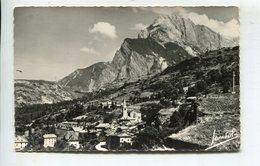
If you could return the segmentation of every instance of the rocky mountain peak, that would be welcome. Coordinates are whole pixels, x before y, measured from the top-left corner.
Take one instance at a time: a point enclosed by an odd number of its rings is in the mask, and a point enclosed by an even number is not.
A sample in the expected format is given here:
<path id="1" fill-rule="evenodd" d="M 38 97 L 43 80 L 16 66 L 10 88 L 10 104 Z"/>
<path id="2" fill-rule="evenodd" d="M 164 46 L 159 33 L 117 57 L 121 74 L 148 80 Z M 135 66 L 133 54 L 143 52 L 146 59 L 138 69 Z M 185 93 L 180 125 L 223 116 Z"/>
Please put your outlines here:
<path id="1" fill-rule="evenodd" d="M 171 15 L 166 15 L 160 16 L 148 27 L 144 30 L 141 31 L 138 35 L 139 38 L 152 38 L 158 42 L 164 44 L 168 42 L 172 42 L 177 43 L 183 47 L 187 47 L 187 49 L 194 53 L 199 52 L 204 52 L 208 50 L 214 50 L 219 49 L 223 47 L 232 47 L 238 45 L 237 40 L 228 39 L 218 33 L 215 32 L 209 28 L 203 25 L 196 25 L 189 19 L 184 18 L 178 15 L 173 14 Z"/>
<path id="2" fill-rule="evenodd" d="M 98 90 L 99 88 L 112 83 L 118 82 L 135 80 L 148 75 L 159 73 L 169 66 L 174 65 L 198 55 L 209 50 L 215 50 L 224 47 L 231 47 L 238 44 L 233 40 L 227 39 L 221 35 L 215 32 L 206 26 L 194 24 L 191 20 L 183 18 L 178 15 L 163 15 L 154 20 L 152 24 L 138 34 L 138 38 L 132 39 L 126 37 L 119 50 L 117 50 L 112 61 L 108 63 L 97 63 L 84 69 L 77 70 L 59 81 L 60 84 L 64 86 L 68 86 L 73 89 L 79 90 L 90 91 Z"/>

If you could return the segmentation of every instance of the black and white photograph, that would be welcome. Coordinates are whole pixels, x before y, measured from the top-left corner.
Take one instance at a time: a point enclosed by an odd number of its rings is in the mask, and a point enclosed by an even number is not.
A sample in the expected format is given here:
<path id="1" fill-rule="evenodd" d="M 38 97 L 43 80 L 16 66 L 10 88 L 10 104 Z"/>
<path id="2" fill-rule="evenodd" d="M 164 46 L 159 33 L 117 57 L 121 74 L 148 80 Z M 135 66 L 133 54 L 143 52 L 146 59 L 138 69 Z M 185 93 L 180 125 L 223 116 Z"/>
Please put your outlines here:
<path id="1" fill-rule="evenodd" d="M 204 152 L 240 152 L 240 48 L 239 44 L 240 34 L 239 7 L 233 6 L 204 6 L 190 7 L 186 6 L 166 7 L 136 7 L 16 7 L 13 12 L 14 64 L 13 70 L 14 78 L 14 120 L 15 136 L 14 149 L 17 153 L 26 152 L 85 153 L 172 153 L 187 152 L 191 153 Z"/>

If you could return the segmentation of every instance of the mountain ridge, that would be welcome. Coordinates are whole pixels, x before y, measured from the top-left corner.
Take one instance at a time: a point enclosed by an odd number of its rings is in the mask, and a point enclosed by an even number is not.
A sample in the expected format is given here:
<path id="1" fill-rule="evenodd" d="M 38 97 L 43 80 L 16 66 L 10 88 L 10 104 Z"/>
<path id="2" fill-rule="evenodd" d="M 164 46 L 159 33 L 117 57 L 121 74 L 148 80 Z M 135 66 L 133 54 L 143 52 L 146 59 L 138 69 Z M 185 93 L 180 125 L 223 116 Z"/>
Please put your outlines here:
<path id="1" fill-rule="evenodd" d="M 34 80 L 16 79 L 14 82 L 14 86 L 15 92 L 14 90 L 15 98 L 15 106 L 17 107 L 21 107 L 25 105 L 40 104 L 50 104 L 55 103 L 66 100 L 72 100 L 82 95 L 75 93 L 69 89 L 66 88 L 61 86 L 56 82 L 43 80 Z"/>
<path id="2" fill-rule="evenodd" d="M 209 28 L 202 25 L 196 25 L 190 20 L 175 15 L 158 17 L 153 23 L 144 30 L 139 33 L 136 39 L 126 38 L 123 42 L 120 48 L 116 51 L 112 61 L 110 62 L 98 62 L 87 67 L 78 69 L 60 80 L 56 83 L 47 81 L 37 92 L 36 94 L 32 94 L 31 89 L 35 88 L 34 84 L 38 80 L 22 80 L 25 81 L 29 81 L 29 87 L 25 88 L 24 87 L 28 86 L 28 83 L 21 84 L 22 79 L 15 82 L 20 81 L 20 85 L 15 83 L 15 88 L 16 104 L 19 106 L 27 103 L 38 104 L 45 103 L 40 96 L 46 95 L 44 90 L 47 90 L 49 97 L 47 94 L 47 103 L 58 102 L 64 97 L 69 100 L 75 99 L 83 93 L 95 91 L 115 85 L 121 85 L 127 82 L 133 82 L 141 78 L 158 74 L 162 72 L 167 68 L 178 64 L 183 61 L 200 55 L 211 50 L 217 50 L 223 47 L 233 47 L 234 45 L 238 45 L 238 39 L 230 40 L 223 37 Z M 53 91 L 54 87 L 58 87 L 58 92 Z M 48 89 L 47 86 L 53 87 Z"/>
<path id="3" fill-rule="evenodd" d="M 177 64 L 182 61 L 199 55 L 209 50 L 215 50 L 224 47 L 232 47 L 238 44 L 229 40 L 204 25 L 195 25 L 191 20 L 183 18 L 177 15 L 172 15 L 168 16 L 160 16 L 149 26 L 138 34 L 138 38 L 134 39 L 126 38 L 123 42 L 119 50 L 117 50 L 113 59 L 111 62 L 102 62 L 102 66 L 97 62 L 97 67 L 93 67 L 94 64 L 85 68 L 80 72 L 77 70 L 60 80 L 59 83 L 64 86 L 68 86 L 74 89 L 84 91 L 94 91 L 109 83 L 123 80 L 130 81 L 147 75 L 159 73 L 169 66 Z M 89 73 L 94 68 L 97 68 L 97 73 L 91 74 L 83 74 L 84 72 Z M 82 75 L 86 75 L 88 76 L 83 78 Z"/>

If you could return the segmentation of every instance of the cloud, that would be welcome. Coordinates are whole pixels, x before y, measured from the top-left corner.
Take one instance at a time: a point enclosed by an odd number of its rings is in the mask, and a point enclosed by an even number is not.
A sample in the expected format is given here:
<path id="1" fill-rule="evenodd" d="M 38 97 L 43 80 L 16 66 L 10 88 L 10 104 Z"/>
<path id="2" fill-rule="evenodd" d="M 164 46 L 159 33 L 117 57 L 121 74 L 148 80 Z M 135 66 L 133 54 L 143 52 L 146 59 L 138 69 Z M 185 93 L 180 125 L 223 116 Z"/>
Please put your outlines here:
<path id="1" fill-rule="evenodd" d="M 99 22 L 95 24 L 94 25 L 92 28 L 89 28 L 89 32 L 92 33 L 99 33 L 108 37 L 113 38 L 117 38 L 116 29 L 116 27 L 107 22 Z"/>
<path id="2" fill-rule="evenodd" d="M 150 11 L 161 15 L 165 15 L 176 14 L 189 19 L 198 25 L 203 25 L 208 27 L 214 31 L 221 34 L 227 38 L 234 38 L 239 37 L 239 24 L 238 20 L 234 19 L 231 20 L 227 22 L 224 22 L 217 20 L 209 18 L 208 16 L 204 14 L 200 14 L 193 12 L 189 12 L 185 9 L 181 7 L 169 8 L 162 8 L 158 7 L 160 8 L 140 8 L 141 10 L 146 11 Z"/>
<path id="3" fill-rule="evenodd" d="M 99 42 L 105 40 L 103 39 L 102 38 L 98 36 L 94 36 L 94 40 L 99 41 Z"/>
<path id="4" fill-rule="evenodd" d="M 80 49 L 80 51 L 86 53 L 94 55 L 97 55 L 98 53 L 95 49 L 91 48 L 84 47 Z"/>
<path id="5" fill-rule="evenodd" d="M 138 24 L 134 24 L 136 25 L 130 29 L 137 30 L 142 30 L 148 27 L 150 25 L 139 23 Z"/>
<path id="6" fill-rule="evenodd" d="M 214 31 L 219 33 L 228 38 L 234 38 L 239 37 L 239 22 L 235 19 L 233 19 L 227 22 L 224 22 L 213 19 L 210 19 L 206 14 L 200 15 L 196 13 L 192 12 L 188 13 L 187 11 L 186 13 L 182 13 L 182 16 L 191 20 L 196 24 L 199 25 L 203 25 L 208 27 Z"/>

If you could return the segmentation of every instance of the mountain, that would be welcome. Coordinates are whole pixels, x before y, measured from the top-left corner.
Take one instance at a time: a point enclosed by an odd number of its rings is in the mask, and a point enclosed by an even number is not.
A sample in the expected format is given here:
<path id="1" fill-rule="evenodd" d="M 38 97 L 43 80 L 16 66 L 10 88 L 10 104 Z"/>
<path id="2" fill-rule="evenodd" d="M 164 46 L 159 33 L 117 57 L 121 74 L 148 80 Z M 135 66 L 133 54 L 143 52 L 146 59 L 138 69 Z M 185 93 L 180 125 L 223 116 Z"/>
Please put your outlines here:
<path id="1" fill-rule="evenodd" d="M 121 100 L 125 99 L 130 101 L 136 103 L 147 101 L 161 100 L 163 98 L 172 98 L 176 93 L 179 97 L 184 94 L 184 90 L 188 94 L 194 95 L 199 94 L 211 94 L 220 93 L 222 90 L 224 94 L 232 90 L 233 72 L 235 72 L 235 82 L 236 86 L 239 86 L 239 47 L 235 47 L 231 48 L 224 48 L 208 52 L 199 57 L 194 57 L 190 59 L 183 61 L 176 65 L 167 67 L 164 71 L 151 77 L 135 81 L 137 82 L 129 82 L 124 84 L 119 87 L 113 87 L 111 86 L 103 90 L 99 91 L 93 92 L 92 99 L 95 100 L 100 98 L 104 98 L 117 100 Z M 87 98 L 89 96 L 84 96 Z"/>
<path id="2" fill-rule="evenodd" d="M 38 104 L 42 104 L 47 103 L 49 104 L 58 102 L 66 100 L 71 100 L 77 97 L 79 97 L 74 93 L 73 93 L 69 90 L 61 86 L 55 82 L 39 80 L 15 80 L 14 86 L 15 88 L 15 106 L 18 107 L 25 105 Z"/>
<path id="3" fill-rule="evenodd" d="M 180 47 L 176 44 L 172 43 L 166 43 L 164 47 L 159 44 L 150 38 L 145 39 L 125 39 L 120 49 L 116 52 L 112 62 L 100 62 L 83 69 L 79 69 L 74 72 L 58 82 L 63 86 L 67 86 L 74 89 L 86 91 L 92 91 L 96 90 L 105 85 L 109 83 L 121 81 L 131 81 L 146 75 L 155 74 L 160 72 L 164 70 L 167 66 L 179 63 L 181 61 L 192 57 L 187 51 Z M 177 56 L 171 56 L 175 54 Z"/>
<path id="4" fill-rule="evenodd" d="M 119 87 L 115 87 L 109 86 L 108 88 L 86 94 L 82 97 L 69 102 L 61 102 L 57 104 L 52 104 L 48 106 L 48 110 L 51 117 L 54 113 L 63 114 L 62 112 L 58 113 L 61 109 L 70 110 L 74 112 L 69 118 L 73 118 L 77 116 L 74 111 L 79 109 L 78 105 L 84 105 L 85 109 L 87 110 L 88 118 L 93 119 L 100 120 L 100 117 L 104 116 L 104 112 L 97 109 L 86 109 L 92 107 L 93 105 L 100 106 L 100 103 L 96 103 L 96 101 L 108 100 L 117 101 L 127 100 L 132 105 L 138 106 L 143 105 L 148 105 L 153 103 L 162 104 L 167 108 L 173 106 L 175 101 L 182 101 L 185 96 L 199 96 L 206 99 L 211 96 L 226 95 L 232 100 L 231 93 L 226 93 L 232 91 L 233 79 L 233 72 L 235 72 L 235 88 L 238 96 L 239 94 L 239 84 L 240 79 L 239 72 L 239 47 L 235 47 L 231 48 L 224 48 L 212 51 L 209 51 L 199 57 L 195 57 L 183 61 L 176 65 L 167 67 L 164 71 L 148 78 L 138 80 L 134 82 L 129 82 L 125 83 Z M 43 105 L 38 106 L 33 105 L 25 107 L 16 108 L 16 120 L 26 124 L 28 120 L 32 117 L 35 119 L 43 117 L 41 113 L 46 112 L 46 107 Z M 221 106 L 233 111 L 230 107 L 226 107 L 226 101 L 220 97 L 223 102 Z M 218 114 L 222 117 L 224 115 L 229 115 L 228 112 L 222 114 Z M 185 116 L 180 116 L 177 118 L 181 119 L 185 118 Z M 211 101 L 210 105 L 220 104 L 212 102 Z M 211 106 L 209 108 L 215 111 Z M 37 90 L 36 86 L 32 87 Z M 29 93 L 33 94 L 33 90 Z M 162 123 L 168 123 L 167 121 Z M 209 96 L 207 97 L 202 97 L 203 96 Z"/>
<path id="5" fill-rule="evenodd" d="M 202 53 L 208 50 L 214 50 L 219 49 L 225 47 L 233 47 L 238 45 L 238 39 L 232 39 L 226 38 L 218 33 L 215 32 L 209 28 L 203 25 L 196 25 L 189 19 L 182 18 L 181 16 L 175 15 L 164 15 L 155 19 L 154 23 L 149 26 L 144 30 L 141 31 L 138 35 L 139 38 L 152 38 L 159 43 L 164 44 L 168 42 L 178 43 L 182 47 L 190 53 L 195 55 L 199 52 Z"/>
<path id="6" fill-rule="evenodd" d="M 87 91 L 91 92 L 97 90 L 106 85 L 113 83 L 133 81 L 148 75 L 153 75 L 161 72 L 169 66 L 175 65 L 184 60 L 186 60 L 210 50 L 215 50 L 224 47 L 230 47 L 238 45 L 237 40 L 231 40 L 226 38 L 206 27 L 202 25 L 195 25 L 191 20 L 175 15 L 168 16 L 160 16 L 148 27 L 140 32 L 137 39 L 125 39 L 120 48 L 116 52 L 112 62 L 103 62 L 97 63 L 83 69 L 79 69 L 70 74 L 59 81 L 60 85 L 74 89 L 74 90 Z"/>
<path id="7" fill-rule="evenodd" d="M 175 15 L 171 15 L 167 16 L 161 16 L 156 19 L 153 24 L 152 24 L 140 32 L 137 39 L 125 39 L 121 46 L 121 48 L 116 52 L 112 62 L 98 63 L 83 69 L 78 69 L 58 82 L 63 86 L 73 88 L 74 90 L 89 91 L 94 91 L 104 86 L 113 82 L 132 81 L 140 78 L 144 76 L 156 74 L 164 70 L 168 66 L 174 65 L 184 60 L 191 58 L 209 50 L 215 50 L 224 47 L 229 47 L 236 46 L 238 43 L 233 40 L 227 39 L 222 36 L 221 35 L 202 25 L 195 25 L 191 20 Z"/>

